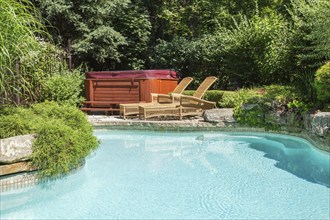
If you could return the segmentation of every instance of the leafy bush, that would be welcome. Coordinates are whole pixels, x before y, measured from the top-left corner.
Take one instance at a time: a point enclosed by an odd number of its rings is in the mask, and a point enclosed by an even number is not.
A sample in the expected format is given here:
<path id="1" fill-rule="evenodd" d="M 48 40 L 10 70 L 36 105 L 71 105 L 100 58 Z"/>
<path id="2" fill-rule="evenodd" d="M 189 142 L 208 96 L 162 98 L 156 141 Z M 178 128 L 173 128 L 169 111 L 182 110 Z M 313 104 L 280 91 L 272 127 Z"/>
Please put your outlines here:
<path id="1" fill-rule="evenodd" d="M 222 98 L 219 103 L 219 106 L 222 107 L 233 108 L 237 106 L 239 106 L 243 103 L 248 99 L 252 97 L 259 96 L 259 95 L 256 89 L 240 89 L 242 90 L 234 91 L 225 91 Z"/>
<path id="2" fill-rule="evenodd" d="M 316 71 L 314 85 L 316 90 L 317 96 L 318 101 L 325 103 L 330 103 L 330 61 L 321 67 Z"/>
<path id="3" fill-rule="evenodd" d="M 295 99 L 300 99 L 302 98 L 295 88 L 290 86 L 274 85 L 264 86 L 264 95 L 267 99 L 284 103 L 287 103 Z"/>
<path id="4" fill-rule="evenodd" d="M 36 126 L 34 122 L 35 116 L 30 110 L 20 107 L 16 108 L 6 108 L 1 110 L 0 115 L 0 139 L 14 136 L 32 133 L 34 133 L 36 129 Z"/>
<path id="5" fill-rule="evenodd" d="M 63 73 L 47 77 L 43 85 L 41 97 L 41 101 L 56 101 L 57 103 L 70 105 L 75 106 L 82 102 L 84 98 L 80 96 L 83 89 L 83 84 L 84 76 L 80 73 L 78 69 L 75 69 L 72 73 L 68 71 L 64 71 Z"/>
<path id="6" fill-rule="evenodd" d="M 288 58 L 290 54 L 289 50 L 291 35 L 287 22 L 281 15 L 275 13 L 265 16 L 260 15 L 257 13 L 250 20 L 243 16 L 236 20 L 235 27 L 231 30 L 227 30 L 222 35 L 224 43 L 223 63 L 225 71 L 231 81 L 235 81 L 240 87 L 260 85 L 265 85 L 273 83 L 283 83 L 289 81 L 292 73 L 288 72 L 290 63 Z"/>
<path id="7" fill-rule="evenodd" d="M 29 134 L 35 134 L 36 138 L 33 144 L 33 150 L 31 158 L 32 164 L 40 169 L 39 174 L 44 177 L 54 176 L 67 173 L 73 168 L 80 164 L 88 154 L 98 146 L 98 141 L 93 135 L 93 129 L 82 112 L 74 107 L 65 105 L 60 105 L 54 102 L 46 102 L 44 103 L 36 104 L 27 109 L 21 107 L 17 108 L 11 108 L 3 109 L 0 113 L 0 138 L 5 138 L 18 135 Z"/>
<path id="8" fill-rule="evenodd" d="M 152 65 L 158 68 L 172 68 L 177 70 L 185 76 L 194 76 L 195 80 L 193 84 L 196 86 L 200 80 L 211 74 L 219 77 L 219 82 L 214 86 L 218 89 L 231 89 L 231 87 L 240 87 L 260 85 L 275 83 L 287 83 L 293 73 L 290 70 L 290 45 L 291 35 L 288 23 L 284 17 L 276 13 L 268 15 L 260 15 L 257 13 L 250 19 L 243 16 L 233 17 L 234 23 L 231 27 L 222 27 L 215 33 L 191 40 L 183 38 L 175 37 L 169 42 L 161 40 L 155 48 L 155 54 L 152 58 Z"/>
<path id="9" fill-rule="evenodd" d="M 92 149 L 95 149 L 96 143 L 95 137 L 91 139 L 90 134 L 84 132 L 79 129 L 75 129 L 65 124 L 63 120 L 52 119 L 43 124 L 38 131 L 36 140 L 33 144 L 32 163 L 41 170 L 41 176 L 55 176 L 67 173 L 73 168 L 77 167 L 82 161 L 89 154 Z"/>
<path id="10" fill-rule="evenodd" d="M 249 98 L 256 96 L 260 96 L 259 91 L 261 89 L 240 89 L 242 90 L 235 91 L 215 90 L 208 90 L 205 94 L 203 98 L 204 99 L 210 101 L 216 102 L 217 107 L 232 108 L 233 108 L 240 105 L 246 100 Z M 188 95 L 192 96 L 194 94 L 195 90 L 187 90 L 183 92 L 184 95 Z"/>
<path id="11" fill-rule="evenodd" d="M 273 123 L 273 120 L 270 120 L 270 116 L 266 118 L 266 113 L 267 113 L 271 110 L 271 106 L 269 102 L 262 97 L 255 97 L 251 98 L 248 98 L 243 105 L 234 107 L 234 115 L 239 123 L 251 126 L 258 127 L 266 127 L 266 128 L 275 130 L 277 126 L 276 127 L 276 123 Z"/>
<path id="12" fill-rule="evenodd" d="M 219 90 L 209 90 L 205 93 L 204 98 L 205 99 L 207 99 L 205 100 L 216 102 L 218 106 L 219 101 L 222 99 L 224 92 Z"/>
<path id="13" fill-rule="evenodd" d="M 287 116 L 289 125 L 297 127 L 302 126 L 302 118 L 304 114 L 310 106 L 303 102 L 299 93 L 297 93 L 293 87 L 276 85 L 266 86 L 266 87 L 257 89 L 244 91 L 244 90 L 237 92 L 239 96 L 238 100 L 235 105 L 234 111 L 234 115 L 239 123 L 251 126 L 264 127 L 267 129 L 276 130 L 280 129 L 279 117 L 278 112 L 282 116 Z"/>
<path id="14" fill-rule="evenodd" d="M 14 114 L 15 115 L 2 116 L 0 122 L 0 139 L 3 138 L 15 136 L 23 134 L 27 134 L 32 130 L 29 121 L 26 120 L 20 117 L 20 115 Z"/>
<path id="15" fill-rule="evenodd" d="M 220 107 L 229 108 L 233 108 L 239 99 L 239 94 L 237 92 L 231 91 L 224 91 L 223 94 L 222 99 L 218 102 L 218 106 Z"/>

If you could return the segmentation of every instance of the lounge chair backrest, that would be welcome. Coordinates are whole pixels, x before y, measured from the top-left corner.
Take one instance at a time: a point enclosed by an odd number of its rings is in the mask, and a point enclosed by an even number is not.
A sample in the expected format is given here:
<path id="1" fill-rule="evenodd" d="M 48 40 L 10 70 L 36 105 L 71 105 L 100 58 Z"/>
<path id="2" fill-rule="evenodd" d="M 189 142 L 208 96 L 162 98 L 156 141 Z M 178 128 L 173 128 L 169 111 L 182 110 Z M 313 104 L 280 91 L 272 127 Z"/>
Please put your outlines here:
<path id="1" fill-rule="evenodd" d="M 204 79 L 204 80 L 197 89 L 193 95 L 193 97 L 199 98 L 201 99 L 204 95 L 207 90 L 212 86 L 217 79 L 217 77 L 211 76 L 208 77 Z"/>
<path id="2" fill-rule="evenodd" d="M 186 77 L 181 80 L 181 81 L 176 87 L 173 91 L 173 93 L 181 94 L 192 81 L 194 79 L 190 77 Z"/>

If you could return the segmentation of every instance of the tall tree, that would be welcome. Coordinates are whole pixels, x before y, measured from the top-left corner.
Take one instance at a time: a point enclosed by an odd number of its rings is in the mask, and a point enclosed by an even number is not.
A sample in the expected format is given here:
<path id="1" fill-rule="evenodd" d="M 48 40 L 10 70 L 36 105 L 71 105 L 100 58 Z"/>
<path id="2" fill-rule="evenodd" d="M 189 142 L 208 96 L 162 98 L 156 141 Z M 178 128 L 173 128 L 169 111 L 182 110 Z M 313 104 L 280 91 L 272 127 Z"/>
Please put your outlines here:
<path id="1" fill-rule="evenodd" d="M 146 67 L 146 62 L 148 55 L 148 47 L 150 43 L 151 29 L 151 24 L 149 19 L 149 15 L 146 8 L 142 5 L 137 3 L 131 3 L 128 7 L 117 13 L 116 17 L 114 20 L 114 24 L 121 34 L 125 37 L 127 44 L 120 47 L 118 51 L 122 54 L 120 61 L 116 64 L 116 68 L 123 69 L 142 69 Z"/>
<path id="2" fill-rule="evenodd" d="M 121 24 L 117 24 L 118 20 L 118 15 L 122 15 L 122 11 L 127 11 L 130 3 L 130 0 L 97 0 L 93 1 L 87 0 L 69 0 L 65 1 L 61 0 L 34 0 L 35 4 L 39 7 L 43 15 L 50 24 L 49 30 L 57 41 L 63 46 L 67 46 L 69 41 L 71 41 L 75 64 L 86 63 L 90 68 L 99 69 L 115 69 L 116 63 L 120 63 L 121 59 L 123 55 L 120 51 L 121 47 L 128 46 L 130 42 L 126 41 L 128 37 L 124 35 L 121 28 Z"/>
<path id="3" fill-rule="evenodd" d="M 295 34 L 295 38 L 294 51 L 296 56 L 297 64 L 304 69 L 309 69 L 314 71 L 328 60 L 330 59 L 330 2 L 327 0 L 292 0 L 292 10 L 290 11 L 292 18 Z"/>

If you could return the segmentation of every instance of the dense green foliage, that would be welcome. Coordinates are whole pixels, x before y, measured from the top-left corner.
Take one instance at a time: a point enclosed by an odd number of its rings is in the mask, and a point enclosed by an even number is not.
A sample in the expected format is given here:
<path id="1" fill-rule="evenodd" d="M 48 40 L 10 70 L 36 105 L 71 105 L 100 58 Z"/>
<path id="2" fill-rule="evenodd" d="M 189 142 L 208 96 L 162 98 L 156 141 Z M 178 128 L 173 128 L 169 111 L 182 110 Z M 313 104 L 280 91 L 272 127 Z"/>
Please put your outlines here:
<path id="1" fill-rule="evenodd" d="M 296 85 L 298 89 L 308 92 L 307 99 L 311 101 L 315 98 L 313 83 L 315 70 L 329 59 L 329 45 L 330 3 L 326 0 L 286 0 L 268 1 L 252 0 L 235 2 L 231 1 L 195 0 L 190 1 L 168 0 L 159 0 L 151 2 L 146 0 L 82 1 L 68 0 L 70 1 L 32 0 L 33 4 L 40 10 L 49 31 L 55 40 L 66 50 L 67 54 L 60 55 L 57 49 L 44 42 L 44 28 L 39 19 L 39 15 L 28 0 L 20 1 L 0 1 L 3 12 L 16 12 L 14 13 L 2 13 L 2 41 L 1 45 L 13 45 L 3 48 L 1 54 L 7 64 L 2 67 L 0 85 L 4 94 L 11 98 L 18 91 L 26 102 L 37 100 L 40 93 L 41 79 L 60 67 L 56 62 L 61 63 L 60 57 L 71 55 L 76 66 L 87 63 L 87 68 L 97 70 L 127 69 L 170 68 L 177 70 L 184 76 L 194 76 L 196 85 L 208 75 L 220 76 L 215 88 L 220 89 L 235 89 L 243 87 L 268 85 L 274 83 Z M 20 61 L 22 77 L 15 77 L 15 65 Z M 22 41 L 23 38 L 27 47 L 20 48 Z M 10 29 L 11 24 L 17 24 L 17 28 Z M 19 22 L 21 18 L 29 22 Z"/>
<path id="2" fill-rule="evenodd" d="M 46 36 L 45 32 L 38 13 L 28 1 L 24 1 L 18 2 L 14 0 L 0 0 L 0 7 L 0 58 L 0 101 L 4 102 L 14 96 L 23 95 L 22 100 L 29 99 L 33 99 L 34 95 L 33 87 L 35 87 L 38 82 L 37 74 L 31 73 L 29 71 L 31 67 L 33 68 L 38 66 L 38 61 L 37 54 L 43 53 L 48 49 L 48 45 L 41 42 L 39 36 Z M 18 74 L 16 70 L 16 65 L 20 63 L 29 63 L 29 65 Z M 28 80 L 25 78 L 31 78 Z"/>
<path id="3" fill-rule="evenodd" d="M 40 169 L 40 175 L 44 177 L 61 175 L 67 173 L 73 168 L 77 167 L 84 159 L 88 155 L 98 146 L 98 142 L 92 133 L 92 127 L 88 122 L 84 114 L 79 110 L 74 107 L 62 105 L 52 102 L 47 102 L 33 105 L 29 108 L 15 107 L 17 108 L 5 108 L 0 111 L 0 138 L 5 138 L 18 135 L 29 134 L 35 134 L 36 138 L 33 144 L 33 151 L 31 159 L 32 164 Z"/>
<path id="4" fill-rule="evenodd" d="M 249 126 L 264 127 L 271 130 L 278 130 L 281 126 L 281 120 L 285 120 L 285 126 L 289 125 L 296 128 L 303 126 L 303 115 L 308 110 L 310 106 L 303 102 L 301 94 L 297 93 L 294 87 L 284 86 L 277 86 L 273 85 L 271 86 L 267 86 L 261 89 L 255 90 L 248 90 L 248 93 L 241 89 L 239 96 L 236 101 L 234 111 L 234 115 L 239 123 L 244 124 Z"/>
<path id="5" fill-rule="evenodd" d="M 54 46 L 50 36 L 46 31 L 40 14 L 28 0 L 23 0 L 19 1 L 13 0 L 1 0 L 0 3 L 0 68 L 0 102 L 3 104 L 30 104 L 39 100 L 44 79 L 58 72 L 65 71 L 66 65 L 63 59 L 64 55 L 63 51 Z"/>
<path id="6" fill-rule="evenodd" d="M 72 72 L 64 71 L 51 76 L 48 76 L 42 84 L 41 94 L 40 99 L 41 102 L 46 101 L 55 101 L 61 104 L 67 104 L 73 106 L 77 106 L 85 99 L 81 96 L 81 92 L 83 89 L 84 76 L 80 73 L 79 69 L 76 69 Z"/>
<path id="7" fill-rule="evenodd" d="M 295 37 L 293 45 L 297 64 L 300 68 L 309 68 L 314 70 L 323 64 L 324 60 L 330 60 L 330 32 L 329 28 L 330 24 L 330 1 L 326 0 L 292 0 L 292 9 L 290 12 L 293 23 L 293 29 L 295 33 Z"/>
<path id="8" fill-rule="evenodd" d="M 70 40 L 73 51 L 74 62 L 79 65 L 83 62 L 88 64 L 89 68 L 94 68 L 99 70 L 121 68 L 122 64 L 127 68 L 138 68 L 144 65 L 146 51 L 150 33 L 150 23 L 147 15 L 147 11 L 137 5 L 131 4 L 129 0 L 118 0 L 106 1 L 102 0 L 90 1 L 76 1 L 72 0 L 66 1 L 38 0 L 33 1 L 41 11 L 43 15 L 50 24 L 49 30 L 57 41 L 57 42 L 67 47 Z"/>
<path id="9" fill-rule="evenodd" d="M 290 80 L 289 43 L 291 34 L 287 26 L 287 23 L 282 16 L 274 14 L 274 15 L 263 17 L 256 15 L 249 19 L 243 16 L 236 19 L 232 29 L 220 29 L 212 35 L 206 35 L 196 40 L 191 41 L 184 38 L 175 38 L 170 42 L 162 41 L 156 47 L 156 53 L 153 61 L 154 65 L 164 68 L 168 65 L 176 69 L 185 76 L 189 76 L 193 75 L 196 79 L 196 84 L 206 76 L 210 74 L 219 76 L 218 88 L 231 89 L 244 86 L 260 85 L 284 82 Z"/>
<path id="10" fill-rule="evenodd" d="M 315 76 L 315 84 L 314 84 L 316 89 L 318 102 L 319 101 L 322 102 L 324 106 L 326 105 L 330 105 L 330 61 L 328 62 L 317 70 Z"/>
<path id="11" fill-rule="evenodd" d="M 66 47 L 68 39 L 72 41 L 73 59 L 77 65 L 85 63 L 94 70 L 170 68 L 177 70 L 184 76 L 195 76 L 195 87 L 204 78 L 209 75 L 219 76 L 219 80 L 216 85 L 216 89 L 235 89 L 244 87 L 268 85 L 275 83 L 296 85 L 298 89 L 308 92 L 307 99 L 313 101 L 315 95 L 312 88 L 315 70 L 329 58 L 329 41 L 330 3 L 326 0 L 288 0 L 266 1 L 257 0 L 239 1 L 232 1 L 194 0 L 190 1 L 166 0 L 149 1 L 145 0 L 107 1 L 49 1 L 34 0 L 35 5 L 40 9 L 43 15 L 51 25 L 48 29 L 59 43 Z"/>
<path id="12" fill-rule="evenodd" d="M 233 108 L 237 106 L 239 106 L 246 100 L 252 97 L 254 97 L 259 95 L 256 89 L 241 89 L 234 92 L 228 91 L 227 91 L 224 93 L 222 98 L 219 102 L 219 106 L 222 107 Z"/>
<path id="13" fill-rule="evenodd" d="M 217 102 L 217 107 L 230 108 L 239 108 L 245 104 L 255 104 L 254 101 L 257 102 L 263 101 L 270 102 L 275 102 L 282 105 L 290 105 L 290 103 L 297 103 L 297 100 L 302 100 L 303 94 L 297 93 L 294 87 L 289 86 L 273 85 L 268 86 L 246 89 L 241 89 L 236 91 L 214 90 L 208 90 L 204 95 L 203 99 L 210 101 Z M 193 95 L 196 90 L 187 90 L 182 93 L 185 95 Z"/>
<path id="14" fill-rule="evenodd" d="M 294 129 L 303 127 L 303 115 L 312 107 L 303 101 L 304 95 L 296 91 L 295 87 L 289 86 L 271 85 L 262 87 L 246 89 L 242 89 L 235 91 L 229 91 L 213 90 L 207 91 L 203 99 L 216 102 L 218 107 L 227 108 L 234 108 L 234 116 L 240 124 L 256 127 L 262 127 L 271 130 L 280 130 L 282 125 L 286 127 L 289 126 Z M 188 90 L 183 93 L 186 95 L 193 95 L 194 90 Z"/>

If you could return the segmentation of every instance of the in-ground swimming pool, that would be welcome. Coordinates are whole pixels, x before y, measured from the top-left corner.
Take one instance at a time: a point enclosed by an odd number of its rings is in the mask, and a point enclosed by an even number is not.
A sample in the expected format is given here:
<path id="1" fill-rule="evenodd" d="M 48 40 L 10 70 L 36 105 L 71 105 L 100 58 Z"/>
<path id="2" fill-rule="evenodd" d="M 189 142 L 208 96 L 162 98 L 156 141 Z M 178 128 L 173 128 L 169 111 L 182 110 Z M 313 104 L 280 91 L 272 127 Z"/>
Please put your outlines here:
<path id="1" fill-rule="evenodd" d="M 96 131 L 95 133 L 101 141 L 101 147 L 88 158 L 84 167 L 71 175 L 59 180 L 1 194 L 1 219 L 169 219 L 324 219 L 328 219 L 330 211 L 330 163 L 329 154 L 314 149 L 305 140 L 284 135 L 205 132 L 180 133 L 129 131 Z"/>

